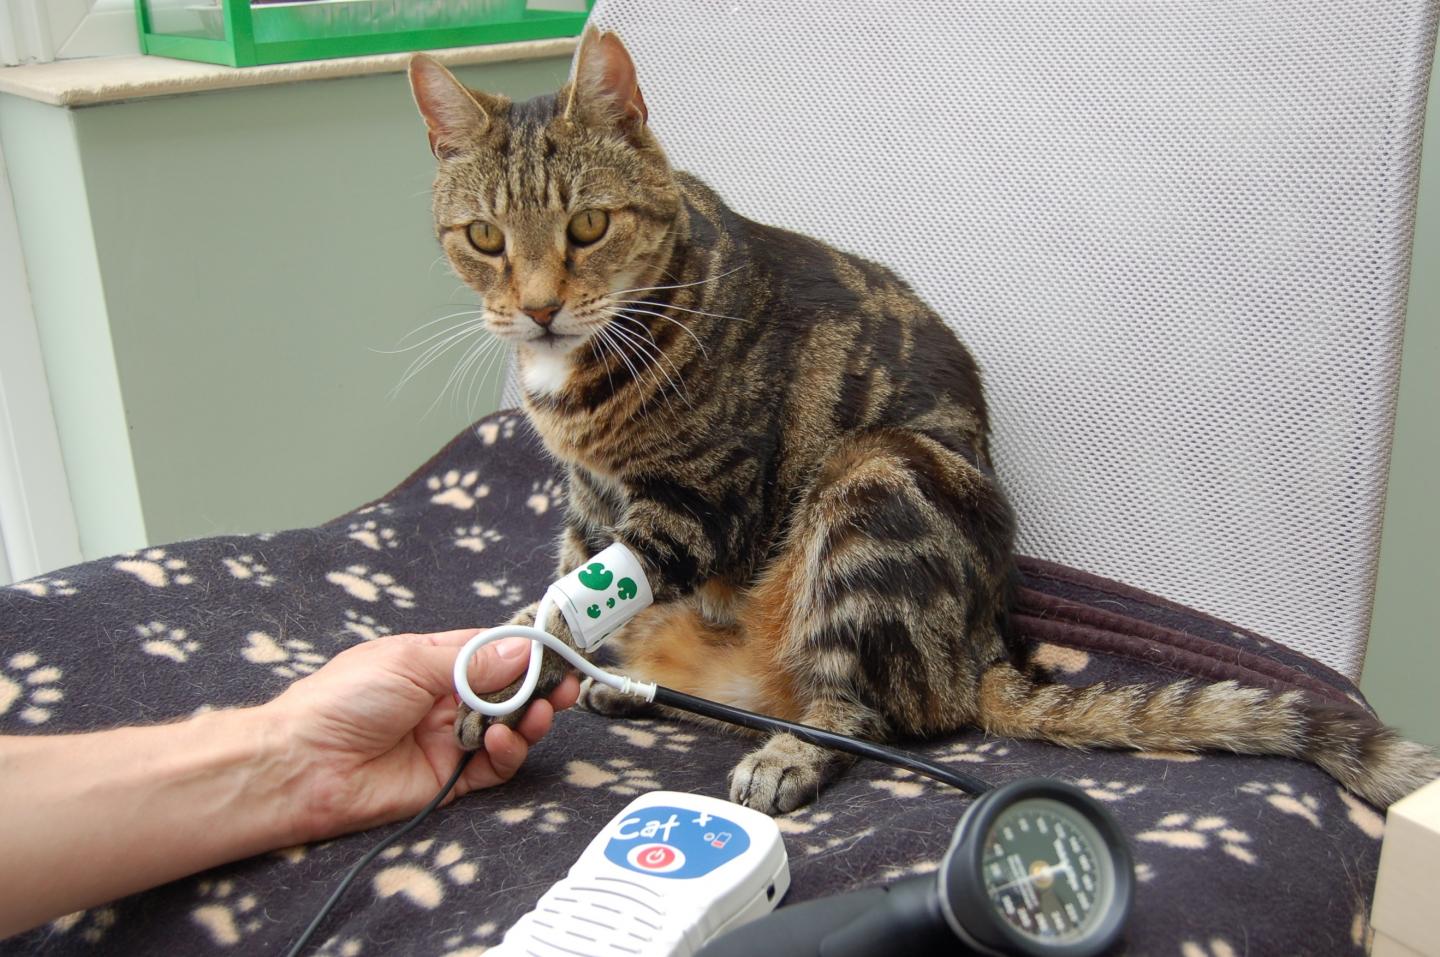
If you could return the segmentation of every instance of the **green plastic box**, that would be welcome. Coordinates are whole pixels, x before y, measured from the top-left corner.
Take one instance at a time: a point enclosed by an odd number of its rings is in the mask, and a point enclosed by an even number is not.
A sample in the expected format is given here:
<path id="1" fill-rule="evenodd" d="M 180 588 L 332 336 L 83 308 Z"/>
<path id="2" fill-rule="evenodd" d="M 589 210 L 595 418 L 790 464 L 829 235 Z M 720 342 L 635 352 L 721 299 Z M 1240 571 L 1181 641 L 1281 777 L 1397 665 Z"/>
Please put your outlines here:
<path id="1" fill-rule="evenodd" d="M 277 63 L 579 35 L 594 0 L 322 0 L 252 4 L 247 0 L 135 0 L 141 47 L 143 53 L 240 67 Z"/>

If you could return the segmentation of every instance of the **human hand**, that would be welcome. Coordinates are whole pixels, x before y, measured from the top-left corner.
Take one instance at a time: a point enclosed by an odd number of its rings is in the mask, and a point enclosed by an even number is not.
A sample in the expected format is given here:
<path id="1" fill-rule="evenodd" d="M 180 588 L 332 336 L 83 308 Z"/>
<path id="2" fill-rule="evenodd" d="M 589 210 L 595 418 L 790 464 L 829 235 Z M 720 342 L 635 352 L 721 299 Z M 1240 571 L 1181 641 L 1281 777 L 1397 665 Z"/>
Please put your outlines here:
<path id="1" fill-rule="evenodd" d="M 314 840 L 403 818 L 419 810 L 449 778 L 462 754 L 452 731 L 457 712 L 451 681 L 455 654 L 477 631 L 463 630 L 437 634 L 389 636 L 351 647 L 259 709 L 271 727 L 282 729 L 288 759 L 294 762 L 297 826 L 304 840 Z M 506 781 L 518 771 L 530 747 L 549 730 L 555 710 L 571 707 L 578 694 L 578 680 L 571 674 L 546 698 L 533 700 L 516 726 L 493 725 L 484 732 L 484 749 L 475 756 L 446 800 Z M 478 692 L 502 689 L 524 673 L 529 657 L 529 641 L 512 637 L 484 647 L 470 661 L 470 683 Z"/>

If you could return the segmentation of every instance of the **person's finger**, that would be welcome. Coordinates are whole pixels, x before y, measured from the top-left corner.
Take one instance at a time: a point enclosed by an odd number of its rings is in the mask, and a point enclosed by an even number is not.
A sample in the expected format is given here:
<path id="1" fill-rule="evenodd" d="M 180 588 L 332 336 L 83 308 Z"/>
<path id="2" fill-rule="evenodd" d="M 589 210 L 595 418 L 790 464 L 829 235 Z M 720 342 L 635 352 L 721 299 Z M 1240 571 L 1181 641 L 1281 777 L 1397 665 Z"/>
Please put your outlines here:
<path id="1" fill-rule="evenodd" d="M 531 745 L 538 743 L 551 728 L 553 724 L 554 710 L 548 701 L 544 699 L 537 699 L 530 703 L 516 729 L 525 740 Z"/>
<path id="2" fill-rule="evenodd" d="M 405 640 L 396 643 L 395 647 L 402 649 L 401 659 L 411 677 L 436 696 L 453 692 L 453 674 L 455 658 L 460 645 L 476 634 L 476 629 L 430 635 L 405 636 Z M 471 658 L 467 672 L 471 687 L 478 693 L 497 691 L 504 688 L 522 675 L 528 666 L 530 642 L 520 638 L 507 638 L 481 647 Z"/>
<path id="3" fill-rule="evenodd" d="M 572 672 L 567 674 L 560 684 L 548 695 L 547 699 L 556 711 L 566 710 L 574 705 L 578 699 L 580 691 L 580 682 L 578 676 Z"/>
<path id="4" fill-rule="evenodd" d="M 528 753 L 528 745 L 525 739 L 513 730 L 503 725 L 491 725 L 486 731 L 484 737 L 484 747 L 490 766 L 499 781 L 507 781 L 517 773 Z"/>

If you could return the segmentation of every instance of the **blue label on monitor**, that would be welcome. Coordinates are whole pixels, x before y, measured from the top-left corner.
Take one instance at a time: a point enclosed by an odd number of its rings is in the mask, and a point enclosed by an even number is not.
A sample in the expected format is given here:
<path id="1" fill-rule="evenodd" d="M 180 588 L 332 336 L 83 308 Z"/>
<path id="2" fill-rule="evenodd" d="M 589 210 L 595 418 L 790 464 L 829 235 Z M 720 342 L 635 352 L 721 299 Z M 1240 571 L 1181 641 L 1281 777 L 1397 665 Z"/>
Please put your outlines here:
<path id="1" fill-rule="evenodd" d="M 605 848 L 605 857 L 625 869 L 653 876 L 682 879 L 701 877 L 744 853 L 750 845 L 748 834 L 734 822 L 706 812 L 665 806 L 643 808 L 625 818 L 617 826 Z"/>

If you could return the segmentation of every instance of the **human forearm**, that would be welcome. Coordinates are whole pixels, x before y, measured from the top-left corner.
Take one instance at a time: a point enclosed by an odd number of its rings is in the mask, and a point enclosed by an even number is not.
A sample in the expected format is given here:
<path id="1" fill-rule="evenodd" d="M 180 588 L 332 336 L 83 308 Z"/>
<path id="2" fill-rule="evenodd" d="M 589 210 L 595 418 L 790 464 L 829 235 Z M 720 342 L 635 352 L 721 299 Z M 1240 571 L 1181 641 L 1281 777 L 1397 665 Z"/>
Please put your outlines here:
<path id="1" fill-rule="evenodd" d="M 228 861 L 304 840 L 294 796 L 304 793 L 282 729 L 270 726 L 263 708 L 208 713 L 180 723 L 69 736 L 0 738 L 0 887 L 0 938 L 44 921 Z"/>

